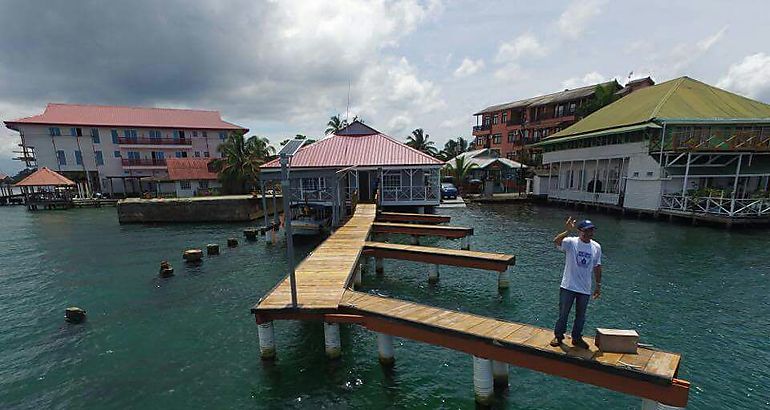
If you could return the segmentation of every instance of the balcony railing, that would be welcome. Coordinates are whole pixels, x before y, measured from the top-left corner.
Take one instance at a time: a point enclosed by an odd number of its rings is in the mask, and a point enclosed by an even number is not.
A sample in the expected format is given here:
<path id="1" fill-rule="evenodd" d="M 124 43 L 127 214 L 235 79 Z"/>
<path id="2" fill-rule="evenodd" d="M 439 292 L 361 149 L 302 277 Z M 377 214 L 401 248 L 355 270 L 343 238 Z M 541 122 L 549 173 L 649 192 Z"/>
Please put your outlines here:
<path id="1" fill-rule="evenodd" d="M 166 159 L 135 159 L 125 158 L 121 160 L 123 166 L 159 166 L 166 167 Z"/>
<path id="2" fill-rule="evenodd" d="M 490 130 L 491 128 L 491 124 L 485 124 L 481 125 L 478 125 L 473 127 L 473 131 L 481 131 Z"/>
<path id="3" fill-rule="evenodd" d="M 664 194 L 661 198 L 661 209 L 675 210 L 700 214 L 706 214 L 737 218 L 740 217 L 770 217 L 770 198 L 756 198 L 734 199 L 730 197 L 697 197 L 683 196 L 680 194 Z"/>
<path id="4" fill-rule="evenodd" d="M 135 137 L 137 138 L 129 137 L 118 137 L 118 144 L 125 145 L 192 145 L 192 140 L 190 139 L 159 138 Z"/>

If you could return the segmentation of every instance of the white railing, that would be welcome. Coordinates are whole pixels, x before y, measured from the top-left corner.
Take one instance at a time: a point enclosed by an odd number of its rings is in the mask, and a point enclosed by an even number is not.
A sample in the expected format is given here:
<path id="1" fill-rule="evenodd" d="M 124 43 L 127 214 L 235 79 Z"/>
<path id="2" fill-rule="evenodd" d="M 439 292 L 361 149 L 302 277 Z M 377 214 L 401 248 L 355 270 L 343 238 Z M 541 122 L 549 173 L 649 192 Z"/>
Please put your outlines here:
<path id="1" fill-rule="evenodd" d="M 329 188 L 321 189 L 313 189 L 291 188 L 291 201 L 299 201 L 301 202 L 308 201 L 325 202 L 333 200 L 333 196 L 331 191 Z"/>
<path id="2" fill-rule="evenodd" d="M 766 216 L 770 217 L 770 198 L 756 198 L 734 199 L 730 197 L 695 197 L 683 196 L 680 194 L 664 194 L 661 198 L 661 203 L 660 208 L 687 212 L 716 215 L 731 217 L 755 217 Z"/>
<path id="3" fill-rule="evenodd" d="M 382 192 L 382 203 L 391 202 L 429 201 L 438 199 L 438 187 L 428 186 L 417 186 L 413 187 L 405 186 L 399 187 L 383 187 Z"/>

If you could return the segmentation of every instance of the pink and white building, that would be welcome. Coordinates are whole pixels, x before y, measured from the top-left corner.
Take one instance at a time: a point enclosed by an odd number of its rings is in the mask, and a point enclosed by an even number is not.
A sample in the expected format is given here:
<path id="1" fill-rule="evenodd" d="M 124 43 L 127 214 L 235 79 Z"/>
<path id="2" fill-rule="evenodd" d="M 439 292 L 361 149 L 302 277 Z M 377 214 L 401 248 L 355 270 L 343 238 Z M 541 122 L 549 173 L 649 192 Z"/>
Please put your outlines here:
<path id="1" fill-rule="evenodd" d="M 16 159 L 25 162 L 27 167 L 47 167 L 77 181 L 85 182 L 91 191 L 121 195 L 141 193 L 145 191 L 160 192 L 169 176 L 166 158 L 215 158 L 220 156 L 217 148 L 231 132 L 247 132 L 248 129 L 223 120 L 218 111 L 159 108 L 69 104 L 56 104 L 50 103 L 42 114 L 4 122 L 7 128 L 18 131 L 20 136 L 20 155 Z"/>

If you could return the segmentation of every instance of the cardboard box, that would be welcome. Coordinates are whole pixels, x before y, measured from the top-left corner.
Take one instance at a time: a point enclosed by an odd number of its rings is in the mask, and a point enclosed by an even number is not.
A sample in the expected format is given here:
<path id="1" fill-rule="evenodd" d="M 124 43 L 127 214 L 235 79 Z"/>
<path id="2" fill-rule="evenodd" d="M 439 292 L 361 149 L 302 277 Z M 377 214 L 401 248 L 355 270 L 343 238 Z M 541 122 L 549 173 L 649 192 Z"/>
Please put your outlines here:
<path id="1" fill-rule="evenodd" d="M 637 353 L 637 346 L 639 339 L 638 333 L 634 330 L 613 329 L 601 328 L 596 328 L 595 344 L 602 352 L 615 353 Z"/>

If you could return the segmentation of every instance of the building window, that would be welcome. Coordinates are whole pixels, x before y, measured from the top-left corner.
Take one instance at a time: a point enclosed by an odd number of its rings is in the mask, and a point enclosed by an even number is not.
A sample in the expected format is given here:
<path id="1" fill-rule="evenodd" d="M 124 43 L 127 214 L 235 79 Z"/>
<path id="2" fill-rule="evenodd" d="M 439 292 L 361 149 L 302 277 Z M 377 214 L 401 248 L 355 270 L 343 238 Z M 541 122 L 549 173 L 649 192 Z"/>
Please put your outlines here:
<path id="1" fill-rule="evenodd" d="M 493 123 L 492 121 L 493 125 L 499 124 L 498 123 L 498 116 L 499 115 L 495 114 L 493 116 Z"/>
<path id="2" fill-rule="evenodd" d="M 61 165 L 66 165 L 66 158 L 65 153 L 63 150 L 59 150 L 56 152 L 58 164 Z"/>
<path id="3" fill-rule="evenodd" d="M 114 151 L 114 157 L 116 158 L 120 158 L 121 156 L 121 155 L 120 151 Z"/>
<path id="4" fill-rule="evenodd" d="M 194 138 L 198 137 L 198 133 L 197 131 L 193 131 L 192 133 L 192 137 Z"/>
<path id="5" fill-rule="evenodd" d="M 208 131 L 202 131 L 202 134 L 203 138 L 207 138 L 208 137 L 207 132 Z"/>
<path id="6" fill-rule="evenodd" d="M 92 128 L 90 131 L 90 133 L 92 140 L 93 143 L 96 144 L 100 143 L 100 141 L 99 130 L 96 128 Z"/>
<path id="7" fill-rule="evenodd" d="M 111 135 L 113 144 L 118 144 L 118 131 L 114 129 L 111 130 Z"/>
<path id="8" fill-rule="evenodd" d="M 556 107 L 556 111 L 555 115 L 556 117 L 560 117 L 564 115 L 564 105 L 557 105 Z"/>
<path id="9" fill-rule="evenodd" d="M 500 144 L 501 142 L 501 134 L 494 134 L 492 137 L 493 143 L 496 144 Z"/>
<path id="10" fill-rule="evenodd" d="M 219 139 L 223 141 L 226 139 L 227 135 L 227 133 L 225 132 L 219 132 Z"/>
<path id="11" fill-rule="evenodd" d="M 205 180 L 202 180 L 198 182 L 200 190 L 201 189 L 209 189 L 209 181 Z"/>
<path id="12" fill-rule="evenodd" d="M 71 128 L 70 133 L 71 136 L 75 136 L 79 137 L 82 136 L 82 128 Z"/>
<path id="13" fill-rule="evenodd" d="M 82 152 L 78 150 L 74 151 L 75 155 L 76 163 L 78 165 L 83 165 Z"/>
<path id="14" fill-rule="evenodd" d="M 401 185 L 401 173 L 396 174 L 392 174 L 388 173 L 383 175 L 383 188 L 399 188 Z"/>
<path id="15" fill-rule="evenodd" d="M 207 151 L 203 153 L 203 156 L 207 158 L 210 157 L 210 153 Z"/>
<path id="16" fill-rule="evenodd" d="M 576 111 L 577 104 L 575 102 L 571 102 L 569 105 L 569 109 L 568 110 L 570 114 L 574 114 Z"/>
<path id="17" fill-rule="evenodd" d="M 303 178 L 301 179 L 302 189 L 305 190 L 318 190 L 319 188 L 319 179 L 317 178 Z"/>
<path id="18" fill-rule="evenodd" d="M 484 125 L 489 125 L 491 122 L 491 117 L 489 116 L 485 116 L 483 121 Z"/>
<path id="19" fill-rule="evenodd" d="M 102 151 L 95 151 L 95 159 L 96 165 L 104 165 L 104 163 Z"/>
<path id="20" fill-rule="evenodd" d="M 161 139 L 162 138 L 162 134 L 160 130 L 151 130 L 150 129 L 149 134 L 150 139 L 157 140 Z"/>
<path id="21" fill-rule="evenodd" d="M 195 151 L 194 154 L 195 157 L 201 157 L 201 152 L 199 151 Z"/>
<path id="22" fill-rule="evenodd" d="M 49 135 L 52 136 L 61 136 L 61 131 L 59 127 L 50 127 L 49 130 Z"/>
<path id="23" fill-rule="evenodd" d="M 507 141 L 508 143 L 512 143 L 515 142 L 516 132 L 514 131 L 510 131 L 512 132 L 508 132 Z"/>
<path id="24" fill-rule="evenodd" d="M 191 185 L 190 181 L 179 181 L 180 185 L 180 189 L 185 190 L 189 190 L 191 189 Z"/>
<path id="25" fill-rule="evenodd" d="M 502 114 L 501 122 L 503 123 L 506 123 L 507 121 L 508 114 L 509 113 L 505 112 L 503 113 Z"/>
<path id="26" fill-rule="evenodd" d="M 549 130 L 547 129 L 543 129 L 542 132 L 542 136 L 543 138 L 547 137 L 547 136 L 549 132 Z"/>
<path id="27" fill-rule="evenodd" d="M 129 159 L 133 159 L 137 160 L 140 159 L 140 153 L 137 151 L 128 151 L 127 154 Z"/>
<path id="28" fill-rule="evenodd" d="M 124 132 L 124 137 L 130 140 L 136 141 L 137 137 L 137 131 L 134 129 L 125 129 Z"/>

